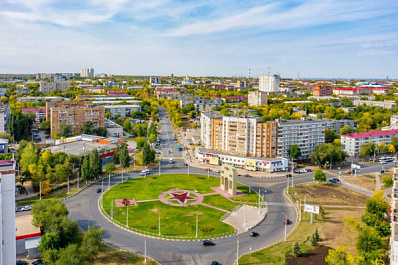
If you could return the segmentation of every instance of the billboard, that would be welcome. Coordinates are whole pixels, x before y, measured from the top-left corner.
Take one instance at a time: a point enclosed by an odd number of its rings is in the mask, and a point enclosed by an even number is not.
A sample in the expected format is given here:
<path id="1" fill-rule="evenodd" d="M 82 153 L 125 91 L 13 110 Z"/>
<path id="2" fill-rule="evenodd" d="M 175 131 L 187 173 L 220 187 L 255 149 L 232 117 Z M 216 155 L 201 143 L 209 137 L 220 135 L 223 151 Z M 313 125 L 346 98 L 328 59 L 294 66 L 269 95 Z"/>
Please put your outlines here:
<path id="1" fill-rule="evenodd" d="M 305 204 L 304 206 L 304 210 L 305 212 L 309 212 L 319 214 L 319 206 Z"/>
<path id="2" fill-rule="evenodd" d="M 219 163 L 219 158 L 217 157 L 210 157 L 209 160 L 209 164 L 214 165 L 218 165 Z"/>
<path id="3" fill-rule="evenodd" d="M 361 167 L 359 165 L 351 164 L 351 169 L 359 172 Z"/>
<path id="4" fill-rule="evenodd" d="M 256 160 L 250 159 L 246 159 L 246 170 L 256 171 Z"/>

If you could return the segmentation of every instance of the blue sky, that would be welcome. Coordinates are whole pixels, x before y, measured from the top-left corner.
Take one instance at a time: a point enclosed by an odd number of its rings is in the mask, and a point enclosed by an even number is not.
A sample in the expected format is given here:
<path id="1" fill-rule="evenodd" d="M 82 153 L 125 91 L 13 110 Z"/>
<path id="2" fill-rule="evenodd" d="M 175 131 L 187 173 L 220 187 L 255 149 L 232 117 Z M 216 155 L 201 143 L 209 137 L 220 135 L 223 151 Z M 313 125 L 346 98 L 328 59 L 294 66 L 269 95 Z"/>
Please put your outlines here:
<path id="1" fill-rule="evenodd" d="M 283 77 L 295 77 L 298 70 L 301 77 L 336 78 L 348 78 L 348 73 L 357 78 L 398 78 L 398 0 L 295 0 L 264 1 L 206 0 L 202 1 L 166 0 L 85 0 L 0 0 L 0 73 L 73 72 L 79 72 L 81 68 L 94 68 L 96 73 L 106 73 L 136 75 L 180 75 L 203 76 L 209 75 L 222 76 L 247 76 L 249 67 L 253 76 L 266 73 L 268 66 L 274 74 L 277 70 Z"/>

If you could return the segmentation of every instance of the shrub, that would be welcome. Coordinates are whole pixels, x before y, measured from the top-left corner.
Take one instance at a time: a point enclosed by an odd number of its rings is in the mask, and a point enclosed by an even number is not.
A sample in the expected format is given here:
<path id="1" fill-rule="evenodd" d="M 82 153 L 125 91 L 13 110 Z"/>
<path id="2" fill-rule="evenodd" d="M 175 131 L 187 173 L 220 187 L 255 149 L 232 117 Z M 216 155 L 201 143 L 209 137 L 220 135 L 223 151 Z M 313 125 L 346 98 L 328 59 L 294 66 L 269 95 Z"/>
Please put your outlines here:
<path id="1" fill-rule="evenodd" d="M 392 177 L 387 177 L 383 179 L 384 186 L 387 188 L 389 188 L 393 186 L 393 181 Z"/>
<path id="2" fill-rule="evenodd" d="M 299 257 L 301 254 L 301 248 L 298 242 L 296 241 L 293 246 L 293 252 L 294 256 Z"/>

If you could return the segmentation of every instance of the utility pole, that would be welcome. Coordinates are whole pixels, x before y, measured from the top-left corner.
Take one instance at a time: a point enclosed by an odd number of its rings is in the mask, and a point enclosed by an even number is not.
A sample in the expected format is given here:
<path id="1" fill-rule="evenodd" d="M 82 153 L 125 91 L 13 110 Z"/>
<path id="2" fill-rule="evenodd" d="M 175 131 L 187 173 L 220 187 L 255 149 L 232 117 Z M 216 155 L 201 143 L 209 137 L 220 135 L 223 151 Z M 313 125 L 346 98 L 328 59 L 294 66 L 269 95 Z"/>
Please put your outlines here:
<path id="1" fill-rule="evenodd" d="M 128 225 L 128 206 L 126 206 L 126 227 L 130 227 Z"/>
<path id="2" fill-rule="evenodd" d="M 80 180 L 79 179 L 80 172 L 77 172 L 77 188 L 79 189 Z"/>
<path id="3" fill-rule="evenodd" d="M 70 190 L 69 179 L 69 175 L 68 177 L 67 186 L 67 193 L 69 196 Z"/>
<path id="4" fill-rule="evenodd" d="M 190 175 L 190 171 L 189 164 L 187 162 L 188 168 L 188 175 Z"/>
<path id="5" fill-rule="evenodd" d="M 161 173 L 161 156 L 159 156 L 159 177 Z"/>
<path id="6" fill-rule="evenodd" d="M 123 183 L 124 169 L 122 169 L 122 172 L 121 183 Z"/>
<path id="7" fill-rule="evenodd" d="M 147 263 L 147 254 L 146 256 L 147 250 L 146 244 L 147 240 L 147 238 L 145 235 L 145 239 L 144 252 L 145 258 L 144 262 Z"/>
<path id="8" fill-rule="evenodd" d="M 261 194 L 261 189 L 259 189 L 259 194 L 258 192 L 259 197 L 257 198 L 259 198 L 258 207 L 258 213 L 260 213 L 260 203 L 261 197 L 260 192 Z"/>
<path id="9" fill-rule="evenodd" d="M 109 173 L 108 180 L 108 191 L 110 188 L 110 179 L 111 177 Z"/>
<path id="10" fill-rule="evenodd" d="M 237 237 L 237 265 L 239 264 L 239 234 Z"/>
<path id="11" fill-rule="evenodd" d="M 287 219 L 288 221 L 286 214 L 285 213 L 281 213 L 285 216 L 285 222 L 284 223 L 285 227 L 284 236 L 284 240 L 286 243 L 287 231 Z"/>
<path id="12" fill-rule="evenodd" d="M 112 197 L 111 206 L 111 219 L 113 219 L 113 199 Z"/>
<path id="13" fill-rule="evenodd" d="M 42 195 L 41 197 L 42 193 L 41 191 L 42 189 L 42 184 L 40 180 L 40 191 L 39 189 L 40 202 L 42 199 Z"/>
<path id="14" fill-rule="evenodd" d="M 196 224 L 196 237 L 198 237 L 198 213 L 197 211 Z"/>
<path id="15" fill-rule="evenodd" d="M 159 237 L 161 235 L 161 231 L 160 218 L 160 212 L 159 214 Z"/>

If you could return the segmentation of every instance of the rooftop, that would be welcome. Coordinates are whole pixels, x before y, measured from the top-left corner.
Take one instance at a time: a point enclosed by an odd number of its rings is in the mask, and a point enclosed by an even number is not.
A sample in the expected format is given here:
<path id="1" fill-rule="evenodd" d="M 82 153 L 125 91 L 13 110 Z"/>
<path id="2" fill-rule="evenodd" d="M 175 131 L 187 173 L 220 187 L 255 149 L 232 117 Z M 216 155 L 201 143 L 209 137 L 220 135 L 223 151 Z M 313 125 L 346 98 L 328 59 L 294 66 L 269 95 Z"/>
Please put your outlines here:
<path id="1" fill-rule="evenodd" d="M 354 133 L 343 135 L 341 136 L 355 138 L 374 137 L 380 136 L 393 135 L 398 134 L 398 129 L 393 130 L 377 131 L 366 132 L 358 133 Z"/>
<path id="2" fill-rule="evenodd" d="M 33 215 L 29 214 L 23 215 L 17 215 L 15 219 L 16 223 L 16 237 L 30 235 L 38 233 L 41 233 L 40 228 L 32 225 Z"/>

